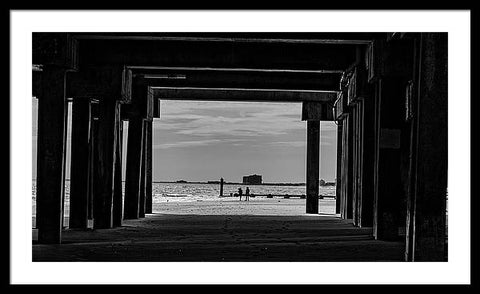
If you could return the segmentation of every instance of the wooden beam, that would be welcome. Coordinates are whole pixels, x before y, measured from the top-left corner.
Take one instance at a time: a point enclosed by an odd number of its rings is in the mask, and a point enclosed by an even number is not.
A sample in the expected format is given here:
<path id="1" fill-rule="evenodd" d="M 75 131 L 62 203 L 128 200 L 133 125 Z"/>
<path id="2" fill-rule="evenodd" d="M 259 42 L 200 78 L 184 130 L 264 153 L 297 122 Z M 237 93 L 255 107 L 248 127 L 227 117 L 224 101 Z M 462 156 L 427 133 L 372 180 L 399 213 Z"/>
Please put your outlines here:
<path id="1" fill-rule="evenodd" d="M 78 52 L 78 40 L 68 33 L 40 33 L 34 32 L 32 35 L 32 63 L 39 65 L 49 65 L 56 66 L 71 70 L 74 70 L 78 68 L 78 63 L 79 59 Z"/>
<path id="2" fill-rule="evenodd" d="M 135 69 L 132 74 L 136 77 L 143 77 L 149 86 L 170 87 L 221 88 L 284 89 L 298 89 L 313 90 L 338 91 L 341 77 L 341 72 L 313 72 L 306 72 L 256 71 L 241 71 L 233 69 L 229 71 L 189 69 Z"/>
<path id="3" fill-rule="evenodd" d="M 150 65 L 138 66 L 130 65 L 125 68 L 132 70 L 134 74 L 139 73 L 144 73 L 160 71 L 196 71 L 219 72 L 249 73 L 266 73 L 283 74 L 287 73 L 308 74 L 342 74 L 345 70 L 334 70 L 312 69 L 297 69 L 283 68 L 279 69 L 271 68 L 245 68 L 237 67 L 233 68 L 223 67 L 218 67 L 180 66 L 148 66 Z"/>
<path id="4" fill-rule="evenodd" d="M 80 66 L 93 65 L 122 64 L 134 66 L 181 66 L 243 68 L 265 68 L 280 69 L 284 68 L 301 69 L 342 70 L 354 62 L 356 45 L 350 44 L 343 44 L 336 42 L 327 44 L 301 43 L 216 42 L 207 40 L 196 42 L 190 42 L 183 40 L 171 40 L 139 39 L 135 40 L 121 39 L 95 39 L 91 38 L 79 40 L 80 56 Z"/>
<path id="5" fill-rule="evenodd" d="M 123 119 L 127 119 L 131 117 L 137 117 L 139 116 L 148 121 L 152 121 L 155 113 L 155 103 L 154 92 L 152 88 L 148 86 L 143 78 L 136 78 L 132 85 L 132 93 L 130 100 L 130 104 L 123 105 L 122 109 L 122 113 Z"/>
<path id="6" fill-rule="evenodd" d="M 335 120 L 334 119 L 333 114 L 333 106 L 325 103 L 313 102 L 305 102 L 303 103 L 302 104 L 302 121 L 307 120 L 331 121 Z"/>
<path id="7" fill-rule="evenodd" d="M 114 65 L 110 66 L 82 67 L 80 71 L 74 72 L 69 72 L 67 76 L 67 97 L 94 97 L 100 99 L 104 97 L 112 97 L 124 103 L 130 103 L 131 95 L 131 84 L 132 80 L 131 71 L 126 69 L 121 65 Z"/>
<path id="8" fill-rule="evenodd" d="M 229 88 L 192 88 L 152 87 L 153 93 L 155 99 L 175 100 L 192 100 L 225 101 L 237 101 L 260 102 L 303 102 L 307 101 L 318 102 L 333 102 L 337 96 L 337 92 L 321 91 L 292 90 L 268 89 L 251 89 Z"/>
<path id="9" fill-rule="evenodd" d="M 263 33 L 250 32 L 246 33 L 78 33 L 74 34 L 75 38 L 79 40 L 90 39 L 115 40 L 125 40 L 136 41 L 140 40 L 163 41 L 203 42 L 218 42 L 241 43 L 285 43 L 308 44 L 349 44 L 353 45 L 364 44 L 368 44 L 374 37 L 383 36 L 383 33 L 283 33 L 275 32 Z"/>
<path id="10" fill-rule="evenodd" d="M 42 80 L 42 96 L 38 104 L 37 162 L 36 225 L 38 232 L 38 243 L 61 243 L 61 236 L 63 216 L 63 206 L 64 182 L 67 109 L 67 103 L 65 93 L 65 69 L 54 66 L 49 66 L 44 68 Z"/>

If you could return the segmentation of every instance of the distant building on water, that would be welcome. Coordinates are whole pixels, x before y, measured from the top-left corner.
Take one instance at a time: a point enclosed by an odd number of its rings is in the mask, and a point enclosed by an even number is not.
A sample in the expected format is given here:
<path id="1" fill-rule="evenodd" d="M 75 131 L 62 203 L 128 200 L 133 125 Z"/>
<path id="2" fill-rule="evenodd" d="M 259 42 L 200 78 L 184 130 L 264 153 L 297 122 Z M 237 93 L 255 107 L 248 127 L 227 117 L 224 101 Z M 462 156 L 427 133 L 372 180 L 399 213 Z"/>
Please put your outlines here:
<path id="1" fill-rule="evenodd" d="M 243 179 L 243 184 L 253 185 L 257 185 L 262 184 L 262 177 L 263 176 L 254 174 L 255 175 L 244 176 Z"/>

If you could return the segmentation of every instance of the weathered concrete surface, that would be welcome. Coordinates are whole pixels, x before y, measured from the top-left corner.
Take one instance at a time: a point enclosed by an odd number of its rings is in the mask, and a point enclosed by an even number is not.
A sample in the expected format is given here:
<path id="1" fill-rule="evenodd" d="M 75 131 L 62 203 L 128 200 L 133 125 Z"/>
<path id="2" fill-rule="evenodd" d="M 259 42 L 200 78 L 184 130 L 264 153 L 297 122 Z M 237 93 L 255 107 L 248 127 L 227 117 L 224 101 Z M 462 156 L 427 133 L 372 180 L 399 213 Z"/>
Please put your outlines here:
<path id="1" fill-rule="evenodd" d="M 404 244 L 399 242 L 374 241 L 371 235 L 371 228 L 356 228 L 352 224 L 333 215 L 308 215 L 303 212 L 305 203 L 305 199 L 253 199 L 249 202 L 240 202 L 236 200 L 194 202 L 186 203 L 162 203 L 153 208 L 159 213 L 147 215 L 145 219 L 126 220 L 122 227 L 90 231 L 64 231 L 63 245 L 33 245 L 33 261 L 40 261 L 402 261 Z M 327 199 L 322 206 L 335 211 L 335 202 Z"/>

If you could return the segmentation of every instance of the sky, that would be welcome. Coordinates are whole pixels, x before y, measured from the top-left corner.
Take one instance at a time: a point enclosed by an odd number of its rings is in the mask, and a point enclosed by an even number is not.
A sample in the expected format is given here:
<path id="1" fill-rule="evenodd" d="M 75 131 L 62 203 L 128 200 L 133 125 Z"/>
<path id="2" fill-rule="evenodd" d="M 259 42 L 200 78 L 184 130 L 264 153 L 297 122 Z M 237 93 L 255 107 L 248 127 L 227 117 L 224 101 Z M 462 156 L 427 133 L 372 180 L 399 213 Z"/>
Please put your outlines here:
<path id="1" fill-rule="evenodd" d="M 244 175 L 261 174 L 264 182 L 305 182 L 306 158 L 306 122 L 301 120 L 301 103 L 218 102 L 179 101 L 161 100 L 161 117 L 153 121 L 153 181 L 174 181 L 178 180 L 197 181 L 219 180 L 222 176 L 226 182 L 241 182 Z M 334 182 L 336 175 L 336 134 L 337 126 L 332 122 L 321 122 L 320 155 L 320 179 Z M 33 133 L 32 150 L 33 178 L 36 179 L 36 118 L 37 106 L 34 98 L 33 103 Z M 70 120 L 67 135 L 67 154 L 66 177 L 69 178 L 70 144 Z M 128 131 L 128 122 L 124 122 L 124 144 Z"/>
<path id="2" fill-rule="evenodd" d="M 218 180 L 222 177 L 228 182 L 241 182 L 244 175 L 261 174 L 264 182 L 305 182 L 306 154 L 306 122 L 301 120 L 301 103 L 217 102 L 177 101 L 161 100 L 161 118 L 154 120 L 153 157 L 154 167 L 153 176 L 155 180 L 172 181 L 176 180 L 199 181 Z M 335 180 L 336 148 L 336 125 L 332 122 L 321 122 L 321 165 L 320 178 L 330 181 Z"/>

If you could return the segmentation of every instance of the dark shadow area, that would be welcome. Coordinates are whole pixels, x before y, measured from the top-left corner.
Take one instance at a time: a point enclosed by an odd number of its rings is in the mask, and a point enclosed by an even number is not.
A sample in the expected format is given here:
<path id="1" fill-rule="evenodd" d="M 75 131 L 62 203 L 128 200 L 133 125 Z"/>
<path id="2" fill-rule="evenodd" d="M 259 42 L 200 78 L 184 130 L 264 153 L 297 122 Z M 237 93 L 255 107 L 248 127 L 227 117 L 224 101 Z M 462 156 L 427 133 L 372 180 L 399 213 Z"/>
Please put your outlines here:
<path id="1" fill-rule="evenodd" d="M 335 261 L 402 261 L 404 246 L 403 242 L 389 242 L 372 240 L 372 228 L 356 228 L 349 222 L 333 216 L 310 215 L 288 216 L 230 215 L 209 215 L 163 214 L 148 214 L 145 219 L 124 221 L 124 226 L 106 230 L 77 231 L 69 230 L 64 231 L 62 245 L 33 245 L 33 261 L 212 261 Z"/>

